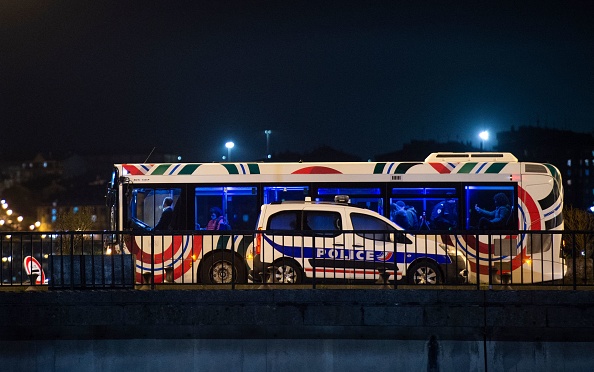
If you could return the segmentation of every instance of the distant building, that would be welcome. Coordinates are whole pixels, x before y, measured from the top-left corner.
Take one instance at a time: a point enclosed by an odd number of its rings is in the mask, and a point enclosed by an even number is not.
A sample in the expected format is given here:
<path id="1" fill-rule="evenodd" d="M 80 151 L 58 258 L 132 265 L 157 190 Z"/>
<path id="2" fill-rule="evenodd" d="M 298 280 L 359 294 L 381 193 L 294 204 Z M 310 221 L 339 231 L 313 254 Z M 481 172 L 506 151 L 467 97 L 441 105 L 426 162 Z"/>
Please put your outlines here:
<path id="1" fill-rule="evenodd" d="M 105 204 L 105 195 L 107 182 L 110 178 L 114 163 L 142 163 L 147 159 L 147 155 L 116 155 L 82 156 L 77 154 L 67 153 L 58 158 L 51 154 L 38 154 L 31 161 L 11 162 L 3 162 L 0 166 L 0 196 L 8 201 L 15 211 L 23 215 L 25 220 L 20 227 L 27 227 L 31 223 L 39 221 L 41 225 L 38 230 L 45 231 L 55 230 L 60 215 L 84 210 L 91 220 L 88 226 L 94 230 L 104 230 L 109 228 L 109 212 Z M 153 153 L 150 157 L 150 162 L 174 162 L 177 157 L 165 154 Z"/>

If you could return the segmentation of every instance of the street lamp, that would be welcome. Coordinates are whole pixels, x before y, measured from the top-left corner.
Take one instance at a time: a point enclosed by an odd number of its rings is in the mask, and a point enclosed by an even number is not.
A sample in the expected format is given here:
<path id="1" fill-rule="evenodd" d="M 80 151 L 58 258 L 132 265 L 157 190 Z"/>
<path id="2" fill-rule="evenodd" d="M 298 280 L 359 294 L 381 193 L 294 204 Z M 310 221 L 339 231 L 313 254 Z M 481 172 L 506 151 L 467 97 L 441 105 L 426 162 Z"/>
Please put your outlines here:
<path id="1" fill-rule="evenodd" d="M 231 150 L 234 146 L 234 143 L 230 141 L 226 143 L 225 146 L 227 149 L 227 161 L 231 161 Z"/>
<path id="2" fill-rule="evenodd" d="M 266 136 L 266 157 L 267 159 L 271 159 L 271 157 L 269 143 L 270 138 L 271 130 L 265 130 L 264 132 Z"/>
<path id="3" fill-rule="evenodd" d="M 481 138 L 480 150 L 483 151 L 484 143 L 485 140 L 486 142 L 489 138 L 489 132 L 486 130 L 479 133 L 480 140 Z"/>

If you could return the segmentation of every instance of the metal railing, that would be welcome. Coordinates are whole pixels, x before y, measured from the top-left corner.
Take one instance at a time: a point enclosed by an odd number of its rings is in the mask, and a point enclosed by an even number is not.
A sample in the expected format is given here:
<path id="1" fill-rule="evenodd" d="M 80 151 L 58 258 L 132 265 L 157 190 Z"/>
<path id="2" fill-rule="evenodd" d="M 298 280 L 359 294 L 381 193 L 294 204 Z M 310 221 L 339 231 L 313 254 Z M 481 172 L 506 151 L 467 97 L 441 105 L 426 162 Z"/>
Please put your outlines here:
<path id="1" fill-rule="evenodd" d="M 557 289 L 575 289 L 594 285 L 592 262 L 593 231 L 510 231 L 471 233 L 434 232 L 390 233 L 383 231 L 227 231 L 223 232 L 201 231 L 188 231 L 169 234 L 124 231 L 104 232 L 20 232 L 0 233 L 0 289 L 42 287 L 53 289 L 111 289 L 126 288 L 149 289 L 184 288 L 189 289 L 214 288 L 318 288 L 323 286 L 397 288 L 422 285 L 449 288 L 483 289 L 492 288 L 502 289 L 530 287 Z"/>

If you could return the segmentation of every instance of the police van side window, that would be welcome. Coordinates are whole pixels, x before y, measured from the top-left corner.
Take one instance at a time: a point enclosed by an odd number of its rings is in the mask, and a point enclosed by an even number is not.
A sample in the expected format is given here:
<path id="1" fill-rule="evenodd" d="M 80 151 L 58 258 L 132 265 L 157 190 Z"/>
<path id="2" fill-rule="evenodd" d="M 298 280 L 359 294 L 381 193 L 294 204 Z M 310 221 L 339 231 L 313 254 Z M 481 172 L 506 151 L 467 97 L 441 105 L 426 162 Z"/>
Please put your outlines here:
<path id="1" fill-rule="evenodd" d="M 408 244 L 412 243 L 404 234 L 398 231 L 385 222 L 375 217 L 358 213 L 351 213 L 350 216 L 353 228 L 356 234 L 364 238 L 379 241 L 390 241 L 390 234 L 394 234 L 396 244 L 397 243 L 403 243 Z M 386 233 L 374 232 L 375 233 L 365 232 L 365 230 L 380 231 L 386 231 Z"/>
<path id="2" fill-rule="evenodd" d="M 267 230 L 301 230 L 300 219 L 301 211 L 283 211 L 274 214 L 270 217 L 268 223 Z"/>
<path id="3" fill-rule="evenodd" d="M 336 236 L 340 234 L 342 227 L 341 215 L 337 212 L 317 211 L 307 211 L 303 211 L 303 229 L 307 235 L 324 236 Z"/>
<path id="4" fill-rule="evenodd" d="M 356 234 L 362 237 L 367 239 L 371 239 L 379 241 L 389 241 L 389 236 L 388 232 L 392 233 L 396 230 L 383 221 L 377 218 L 364 214 L 355 213 L 351 213 L 350 216 L 353 228 L 356 232 Z M 386 231 L 386 233 L 373 232 L 366 232 L 366 230 L 370 230 L 375 231 L 379 230 Z"/>

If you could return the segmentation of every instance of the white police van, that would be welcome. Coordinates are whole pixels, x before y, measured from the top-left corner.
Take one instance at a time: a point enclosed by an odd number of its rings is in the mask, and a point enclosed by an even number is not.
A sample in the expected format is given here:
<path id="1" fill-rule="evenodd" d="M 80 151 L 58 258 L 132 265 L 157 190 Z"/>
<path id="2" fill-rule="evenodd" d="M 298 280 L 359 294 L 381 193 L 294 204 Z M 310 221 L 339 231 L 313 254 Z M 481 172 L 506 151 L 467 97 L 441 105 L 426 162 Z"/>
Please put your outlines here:
<path id="1" fill-rule="evenodd" d="M 410 283 L 419 284 L 462 283 L 467 281 L 466 259 L 452 247 L 448 247 L 436 239 L 430 240 L 431 236 L 408 234 L 388 219 L 373 211 L 348 204 L 348 197 L 337 196 L 334 203 L 309 201 L 263 204 L 257 224 L 258 233 L 255 242 L 252 268 L 250 275 L 254 281 L 263 280 L 278 283 L 303 283 L 306 279 L 329 280 L 395 280 L 405 279 Z"/>

